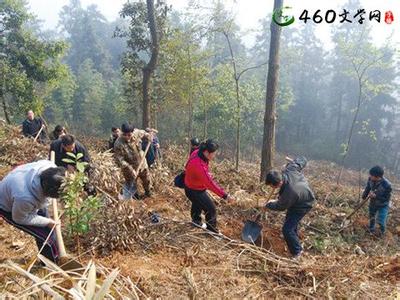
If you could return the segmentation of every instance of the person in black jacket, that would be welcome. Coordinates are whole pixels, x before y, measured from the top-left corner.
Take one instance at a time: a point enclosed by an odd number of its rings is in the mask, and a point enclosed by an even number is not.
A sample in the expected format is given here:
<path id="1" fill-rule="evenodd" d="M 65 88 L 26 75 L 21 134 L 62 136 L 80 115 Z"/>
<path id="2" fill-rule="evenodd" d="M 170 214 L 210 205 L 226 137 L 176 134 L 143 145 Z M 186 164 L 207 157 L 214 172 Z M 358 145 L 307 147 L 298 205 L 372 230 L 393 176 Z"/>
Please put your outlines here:
<path id="1" fill-rule="evenodd" d="M 378 166 L 375 166 L 370 169 L 369 174 L 370 175 L 365 189 L 362 196 L 363 200 L 370 196 L 369 209 L 369 230 L 372 234 L 375 230 L 375 224 L 377 219 L 380 229 L 380 234 L 384 235 L 386 227 L 386 223 L 389 209 L 389 204 L 391 196 L 392 189 L 391 184 L 384 176 L 384 171 L 382 167 Z"/>
<path id="2" fill-rule="evenodd" d="M 117 127 L 112 127 L 111 130 L 112 133 L 108 141 L 108 150 L 112 150 L 110 151 L 113 152 L 115 141 L 117 140 L 121 133 L 119 128 Z"/>
<path id="3" fill-rule="evenodd" d="M 50 146 L 50 154 L 53 150 L 55 153 L 55 165 L 65 167 L 69 171 L 75 171 L 75 165 L 71 163 L 65 162 L 64 163 L 63 159 L 71 159 L 71 157 L 67 155 L 67 151 L 76 155 L 80 153 L 84 154 L 78 161 L 90 163 L 90 157 L 86 147 L 76 140 L 74 136 L 69 134 L 61 136 L 58 140 L 53 141 Z M 89 167 L 88 164 L 87 171 Z"/>
<path id="4" fill-rule="evenodd" d="M 34 112 L 30 109 L 27 113 L 27 117 L 22 124 L 22 131 L 24 136 L 27 137 L 31 138 L 35 138 L 37 134 L 38 134 L 42 127 L 46 127 L 42 119 L 35 116 Z M 43 129 L 40 134 L 38 140 L 40 142 L 45 142 L 46 138 L 47 138 L 45 130 Z"/>
<path id="5" fill-rule="evenodd" d="M 308 161 L 303 157 L 299 157 L 294 160 L 288 159 L 290 161 L 283 172 L 272 170 L 266 174 L 266 184 L 279 189 L 279 195 L 278 200 L 272 200 L 265 204 L 265 207 L 272 210 L 282 211 L 287 210 L 286 217 L 282 230 L 287 245 L 290 252 L 295 258 L 300 257 L 303 250 L 298 235 L 298 226 L 303 217 L 312 209 L 315 199 L 315 197 L 302 172 Z"/>
<path id="6" fill-rule="evenodd" d="M 61 125 L 56 125 L 53 131 L 50 135 L 50 139 L 53 141 L 58 139 L 60 137 L 66 134 L 67 134 L 65 127 L 64 127 Z"/>
<path id="7" fill-rule="evenodd" d="M 75 164 L 62 161 L 65 159 L 73 159 L 66 153 L 72 153 L 76 156 L 79 152 L 84 155 L 77 161 L 89 163 L 85 168 L 85 172 L 90 179 L 93 170 L 90 166 L 90 157 L 88 151 L 85 146 L 75 139 L 74 135 L 67 134 L 62 136 L 57 140 L 53 141 L 50 146 L 49 158 L 51 154 L 51 150 L 55 152 L 55 163 L 57 166 L 66 168 L 70 172 L 75 172 L 76 168 Z M 97 192 L 95 186 L 90 183 L 91 182 L 86 182 L 84 188 L 88 195 L 96 195 Z"/>

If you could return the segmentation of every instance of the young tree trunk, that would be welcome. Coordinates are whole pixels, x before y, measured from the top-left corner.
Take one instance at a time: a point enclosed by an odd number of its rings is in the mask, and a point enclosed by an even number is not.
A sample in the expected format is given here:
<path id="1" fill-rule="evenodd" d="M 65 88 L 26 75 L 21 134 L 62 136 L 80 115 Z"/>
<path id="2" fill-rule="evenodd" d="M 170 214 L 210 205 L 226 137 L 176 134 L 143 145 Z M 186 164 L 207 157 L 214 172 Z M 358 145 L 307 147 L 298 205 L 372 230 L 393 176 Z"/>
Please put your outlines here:
<path id="1" fill-rule="evenodd" d="M 0 88 L 0 97 L 2 104 L 4 114 L 7 124 L 11 124 L 11 123 L 9 115 L 7 106 L 5 98 L 3 94 L 3 92 Z"/>
<path id="2" fill-rule="evenodd" d="M 337 119 L 336 126 L 336 143 L 339 143 L 340 139 L 340 133 L 342 117 L 342 108 L 343 98 L 343 94 L 341 94 L 339 98 L 338 109 Z"/>
<path id="3" fill-rule="evenodd" d="M 239 84 L 240 76 L 238 73 L 234 54 L 228 33 L 224 31 L 223 33 L 227 41 L 231 57 L 231 61 L 233 70 L 233 75 L 235 82 L 236 105 L 236 122 L 237 124 L 236 129 L 235 162 L 235 170 L 237 171 L 239 170 L 240 150 L 240 128 L 241 112 L 240 93 L 240 89 Z"/>
<path id="4" fill-rule="evenodd" d="M 265 181 L 266 172 L 272 169 L 275 147 L 275 132 L 276 110 L 276 98 L 278 85 L 279 67 L 279 53 L 280 43 L 281 27 L 272 20 L 270 29 L 271 31 L 271 38 L 269 56 L 269 65 L 267 78 L 266 99 L 266 103 L 264 119 L 263 143 L 261 157 L 262 155 L 260 180 Z M 283 0 L 274 0 L 274 11 L 283 6 Z"/>
<path id="5" fill-rule="evenodd" d="M 203 103 L 204 115 L 203 132 L 203 139 L 205 140 L 207 137 L 208 118 L 207 111 L 207 105 L 205 97 L 203 97 Z"/>
<path id="6" fill-rule="evenodd" d="M 352 140 L 353 133 L 357 123 L 359 113 L 361 108 L 362 98 L 362 76 L 358 76 L 358 88 L 359 86 L 357 105 L 353 119 L 351 125 L 349 133 L 347 140 L 347 144 L 345 146 L 344 152 L 341 163 L 341 167 L 337 178 L 337 185 L 339 185 L 344 168 L 344 164 L 350 149 L 350 144 Z"/>
<path id="7" fill-rule="evenodd" d="M 143 92 L 143 101 L 142 106 L 143 104 L 142 111 L 142 128 L 145 128 L 150 127 L 151 113 L 151 102 L 149 88 L 150 90 L 150 84 L 151 72 L 148 68 L 144 68 L 143 71 L 142 94 Z"/>
<path id="8" fill-rule="evenodd" d="M 150 30 L 151 40 L 151 56 L 150 60 L 142 70 L 143 74 L 142 90 L 143 96 L 143 111 L 142 124 L 143 128 L 150 127 L 151 111 L 150 85 L 151 77 L 157 65 L 158 60 L 159 48 L 159 43 L 157 33 L 157 26 L 156 22 L 154 4 L 154 0 L 146 0 L 147 5 L 147 9 L 148 25 Z"/>
<path id="9" fill-rule="evenodd" d="M 235 169 L 237 171 L 239 171 L 240 153 L 240 133 L 241 113 L 240 95 L 239 88 L 239 81 L 236 77 L 235 79 L 236 92 L 237 104 L 237 117 L 236 136 L 236 150 Z"/>

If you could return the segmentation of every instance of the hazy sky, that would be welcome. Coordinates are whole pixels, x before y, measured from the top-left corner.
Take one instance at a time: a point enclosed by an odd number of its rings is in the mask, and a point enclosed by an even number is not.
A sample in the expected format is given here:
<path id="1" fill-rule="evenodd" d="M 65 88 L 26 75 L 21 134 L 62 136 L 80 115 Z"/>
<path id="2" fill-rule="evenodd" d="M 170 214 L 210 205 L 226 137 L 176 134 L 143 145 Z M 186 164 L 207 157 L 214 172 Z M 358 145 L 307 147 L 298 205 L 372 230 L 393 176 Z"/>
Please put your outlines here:
<path id="1" fill-rule="evenodd" d="M 246 42 L 249 46 L 253 40 L 255 32 L 259 27 L 258 20 L 265 17 L 272 9 L 273 5 L 273 0 L 225 0 L 226 7 L 236 15 L 236 21 L 246 33 Z M 392 11 L 394 15 L 394 22 L 390 26 L 381 20 L 381 24 L 373 23 L 372 30 L 374 41 L 379 44 L 383 44 L 392 31 L 394 31 L 393 40 L 398 47 L 400 44 L 400 30 L 398 24 L 400 24 L 400 9 L 399 0 L 360 0 L 362 7 L 366 9 L 368 15 L 369 11 L 378 9 L 383 13 L 388 10 Z M 40 19 L 44 21 L 43 26 L 47 29 L 54 29 L 57 25 L 59 12 L 63 5 L 68 4 L 69 0 L 28 0 L 32 10 Z M 307 0 L 285 0 L 284 4 L 292 7 L 292 14 L 298 18 L 303 10 L 308 9 L 311 13 L 318 9 L 325 11 L 328 9 L 333 9 L 339 13 L 345 7 L 346 0 L 327 1 Z M 123 4 L 127 0 L 80 0 L 84 7 L 91 4 L 96 4 L 107 19 L 112 20 L 116 18 Z M 317 28 L 317 36 L 329 46 L 329 34 L 330 30 L 339 24 L 337 20 L 334 24 L 319 24 Z M 180 9 L 186 7 L 189 1 L 185 0 L 166 0 L 176 9 Z M 307 26 L 296 20 L 295 24 L 290 26 Z M 210 1 L 203 1 L 208 3 Z"/>

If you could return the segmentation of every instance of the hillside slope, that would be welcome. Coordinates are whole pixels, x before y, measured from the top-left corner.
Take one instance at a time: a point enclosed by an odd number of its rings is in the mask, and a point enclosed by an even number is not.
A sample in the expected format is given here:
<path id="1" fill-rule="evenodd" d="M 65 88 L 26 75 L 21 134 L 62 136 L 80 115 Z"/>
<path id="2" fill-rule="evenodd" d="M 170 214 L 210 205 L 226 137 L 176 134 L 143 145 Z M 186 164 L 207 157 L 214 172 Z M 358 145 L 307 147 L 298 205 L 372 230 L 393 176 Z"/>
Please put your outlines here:
<path id="1" fill-rule="evenodd" d="M 182 191 L 172 186 L 173 177 L 182 169 L 186 155 L 179 147 L 169 146 L 163 149 L 164 157 L 162 165 L 151 171 L 156 191 L 153 197 L 145 201 L 120 202 L 116 198 L 122 181 L 118 169 L 114 165 L 111 154 L 102 152 L 89 145 L 95 169 L 94 184 L 100 188 L 105 204 L 87 237 L 82 237 L 79 250 L 73 240 L 67 240 L 69 250 L 85 262 L 92 259 L 110 267 L 117 267 L 137 285 L 142 297 L 170 299 L 175 298 L 282 298 L 287 297 L 334 298 L 395 298 L 400 291 L 400 258 L 398 249 L 400 245 L 399 210 L 396 193 L 393 198 L 393 206 L 389 217 L 388 234 L 383 240 L 366 233 L 367 217 L 365 209 L 356 215 L 352 224 L 343 230 L 339 227 L 344 216 L 356 206 L 359 195 L 359 173 L 347 169 L 344 175 L 345 186 L 336 186 L 334 179 L 339 169 L 331 163 L 310 161 L 306 174 L 317 197 L 317 205 L 304 220 L 301 232 L 306 253 L 300 262 L 290 260 L 280 232 L 284 214 L 268 213 L 263 223 L 263 235 L 257 246 L 240 242 L 240 233 L 245 220 L 254 218 L 257 212 L 254 207 L 266 198 L 267 191 L 258 182 L 258 166 L 244 163 L 239 173 L 233 172 L 233 165 L 226 161 L 215 163 L 212 168 L 216 178 L 238 201 L 230 206 L 217 199 L 220 229 L 226 238 L 218 239 L 199 229 L 194 228 L 188 223 L 190 206 Z M 3 177 L 12 167 L 47 155 L 47 148 L 19 137 L 17 129 L 2 127 L 0 131 L 0 173 Z M 0 261 L 12 260 L 23 265 L 35 255 L 37 250 L 33 240 L 0 220 Z M 2 294 L 15 294 L 27 287 L 18 282 L 17 273 L 1 268 L 0 287 Z M 161 217 L 161 222 L 153 225 L 148 215 L 156 211 Z M 365 181 L 365 173 L 360 180 Z"/>

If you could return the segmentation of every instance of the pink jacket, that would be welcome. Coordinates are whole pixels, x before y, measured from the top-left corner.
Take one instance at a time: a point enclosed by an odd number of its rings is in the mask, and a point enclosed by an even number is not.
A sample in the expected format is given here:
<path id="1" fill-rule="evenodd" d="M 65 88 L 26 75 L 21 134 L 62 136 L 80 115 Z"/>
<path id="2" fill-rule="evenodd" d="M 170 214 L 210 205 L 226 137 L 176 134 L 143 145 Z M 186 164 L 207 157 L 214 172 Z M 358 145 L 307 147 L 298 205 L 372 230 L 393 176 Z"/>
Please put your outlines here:
<path id="1" fill-rule="evenodd" d="M 199 150 L 195 150 L 190 156 L 185 168 L 185 184 L 187 188 L 194 190 L 210 190 L 220 197 L 222 198 L 226 198 L 227 194 L 214 180 L 210 174 L 209 171 L 208 161 L 204 161 L 198 154 Z"/>

